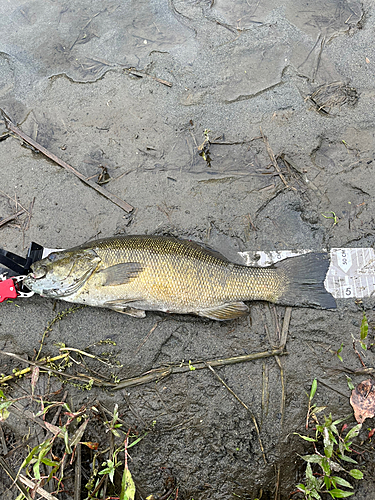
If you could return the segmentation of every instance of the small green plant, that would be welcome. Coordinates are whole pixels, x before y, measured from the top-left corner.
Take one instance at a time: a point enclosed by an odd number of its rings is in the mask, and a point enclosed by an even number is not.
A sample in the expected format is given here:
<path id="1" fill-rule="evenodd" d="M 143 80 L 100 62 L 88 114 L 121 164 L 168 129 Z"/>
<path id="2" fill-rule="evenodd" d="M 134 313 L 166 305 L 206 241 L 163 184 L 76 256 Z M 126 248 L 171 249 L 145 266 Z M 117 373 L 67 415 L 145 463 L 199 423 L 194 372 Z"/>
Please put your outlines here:
<path id="1" fill-rule="evenodd" d="M 189 361 L 189 370 L 191 371 L 195 371 L 196 369 L 193 365 L 190 359 Z"/>
<path id="2" fill-rule="evenodd" d="M 332 227 L 338 224 L 339 219 L 336 215 L 335 212 L 331 211 L 332 212 L 328 212 L 333 215 L 327 215 L 323 213 L 321 214 L 324 218 L 329 219 L 333 219 L 333 225 Z"/>
<path id="3" fill-rule="evenodd" d="M 323 406 L 318 407 L 314 404 L 312 404 L 312 400 L 314 397 L 315 393 L 317 389 L 317 381 L 318 380 L 314 379 L 309 396 L 307 416 L 306 419 L 306 430 L 308 429 L 308 425 L 310 418 L 314 418 L 316 421 L 316 419 L 315 415 L 319 413 L 325 409 L 327 407 Z"/>
<path id="4" fill-rule="evenodd" d="M 344 433 L 348 427 L 345 423 L 339 431 L 337 426 L 346 419 L 339 419 L 334 421 L 330 413 L 329 417 L 324 416 L 324 423 L 321 424 L 316 417 L 316 405 L 311 405 L 311 401 L 316 391 L 317 385 L 316 380 L 314 380 L 309 398 L 309 406 L 307 422 L 311 415 L 316 423 L 315 437 L 305 436 L 297 433 L 303 440 L 313 443 L 315 453 L 300 457 L 307 462 L 305 477 L 305 484 L 301 483 L 296 486 L 303 493 L 306 500 L 321 499 L 321 494 L 327 493 L 333 498 L 345 498 L 353 495 L 353 487 L 350 481 L 341 476 L 345 474 L 348 478 L 363 479 L 363 474 L 360 470 L 355 468 L 348 470 L 344 467 L 344 463 L 349 464 L 356 464 L 357 462 L 350 456 L 352 441 L 360 432 L 362 425 L 358 424 L 351 429 Z M 319 466 L 317 470 L 312 469 L 317 466 Z M 341 488 L 350 488 L 345 490 Z"/>
<path id="5" fill-rule="evenodd" d="M 363 316 L 361 324 L 360 333 L 360 343 L 363 350 L 367 350 L 367 345 L 365 342 L 366 339 L 368 334 L 368 321 L 365 312 L 363 312 Z"/>
<path id="6" fill-rule="evenodd" d="M 340 347 L 336 352 L 336 354 L 338 358 L 342 363 L 343 361 L 343 357 L 342 359 L 341 352 L 343 351 L 343 347 L 344 345 L 342 342 Z"/>

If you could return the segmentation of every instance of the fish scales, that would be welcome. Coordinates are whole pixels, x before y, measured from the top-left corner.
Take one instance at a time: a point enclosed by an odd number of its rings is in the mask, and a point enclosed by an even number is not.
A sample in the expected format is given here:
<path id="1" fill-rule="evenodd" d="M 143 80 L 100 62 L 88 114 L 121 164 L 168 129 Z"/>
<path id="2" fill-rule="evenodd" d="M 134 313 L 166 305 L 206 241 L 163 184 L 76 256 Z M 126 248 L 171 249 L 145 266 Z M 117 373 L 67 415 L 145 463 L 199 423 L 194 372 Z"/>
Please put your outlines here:
<path id="1" fill-rule="evenodd" d="M 220 258 L 194 243 L 177 241 L 165 238 L 156 238 L 141 237 L 128 240 L 104 241 L 93 247 L 102 260 L 102 264 L 104 268 L 115 264 L 120 261 L 137 262 L 142 264 L 143 269 L 136 279 L 126 285 L 126 292 L 138 300 L 146 298 L 156 304 L 161 301 L 167 309 L 172 310 L 176 309 L 176 304 L 186 312 L 191 312 L 192 308 L 206 308 L 226 302 L 233 302 L 241 300 L 264 300 L 275 301 L 281 293 L 284 277 L 280 276 L 274 269 L 260 269 L 237 265 Z M 91 279 L 86 286 L 87 291 L 94 283 Z M 123 290 L 119 288 L 117 292 L 118 297 L 123 294 Z"/>
<path id="2" fill-rule="evenodd" d="M 156 310 L 174 313 L 192 313 L 218 320 L 231 319 L 247 313 L 248 309 L 243 301 L 262 300 L 285 304 L 335 308 L 334 298 L 324 289 L 323 283 L 329 264 L 326 254 L 316 253 L 288 259 L 268 268 L 247 267 L 230 262 L 223 256 L 194 242 L 166 237 L 150 236 L 126 236 L 103 239 L 54 254 L 32 265 L 32 273 L 24 280 L 27 287 L 44 296 L 60 298 L 67 301 L 108 308 L 138 317 L 144 317 L 144 310 Z"/>

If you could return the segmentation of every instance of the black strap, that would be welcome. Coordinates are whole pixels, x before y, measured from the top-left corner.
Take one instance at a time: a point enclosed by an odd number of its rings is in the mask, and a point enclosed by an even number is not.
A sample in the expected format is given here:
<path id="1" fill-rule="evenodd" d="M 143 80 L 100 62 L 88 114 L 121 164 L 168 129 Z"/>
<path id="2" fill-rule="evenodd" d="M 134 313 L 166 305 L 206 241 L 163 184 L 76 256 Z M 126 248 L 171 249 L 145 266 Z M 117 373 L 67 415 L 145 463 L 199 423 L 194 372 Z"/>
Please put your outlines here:
<path id="1" fill-rule="evenodd" d="M 31 264 L 42 258 L 43 250 L 42 246 L 33 242 L 32 242 L 29 248 L 28 253 L 26 258 L 21 257 L 11 252 L 1 249 L 0 250 L 0 263 L 11 270 L 20 275 L 29 274 Z"/>

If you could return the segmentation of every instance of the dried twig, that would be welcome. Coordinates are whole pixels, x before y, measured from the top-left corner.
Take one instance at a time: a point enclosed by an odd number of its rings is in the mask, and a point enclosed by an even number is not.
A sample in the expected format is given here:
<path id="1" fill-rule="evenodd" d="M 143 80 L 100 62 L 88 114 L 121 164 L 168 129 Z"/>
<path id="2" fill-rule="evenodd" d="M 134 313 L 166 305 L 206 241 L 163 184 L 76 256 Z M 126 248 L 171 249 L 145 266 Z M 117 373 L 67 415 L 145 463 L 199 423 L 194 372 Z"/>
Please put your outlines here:
<path id="1" fill-rule="evenodd" d="M 0 227 L 1 227 L 10 222 L 13 220 L 14 220 L 25 212 L 25 210 L 20 210 L 20 211 L 1 220 L 0 221 Z"/>
<path id="2" fill-rule="evenodd" d="M 275 356 L 279 356 L 287 353 L 282 349 L 273 349 L 275 350 L 261 352 L 229 358 L 206 361 L 197 361 L 193 363 L 183 363 L 157 368 L 135 377 L 122 380 L 118 383 L 110 382 L 84 374 L 78 373 L 75 375 L 71 375 L 64 372 L 50 368 L 46 363 L 68 357 L 69 352 L 52 358 L 45 358 L 37 363 L 23 358 L 15 354 L 0 350 L 0 354 L 6 355 L 14 358 L 22 362 L 33 366 L 37 366 L 41 369 L 58 376 L 67 378 L 70 380 L 78 380 L 82 382 L 88 382 L 99 387 L 108 387 L 117 390 L 144 384 L 155 381 L 159 381 L 167 377 L 172 374 L 186 373 L 194 369 L 203 369 L 207 368 L 207 363 L 211 366 L 222 366 L 240 363 Z M 8 382 L 16 377 L 31 372 L 30 367 L 0 379 L 0 383 Z M 83 355 L 94 357 L 83 351 L 78 351 Z"/>
<path id="3" fill-rule="evenodd" d="M 126 70 L 128 73 L 129 74 L 135 76 L 139 78 L 148 77 L 168 87 L 172 87 L 172 83 L 171 83 L 167 81 L 153 76 L 146 73 L 142 73 L 131 68 Z"/>
<path id="4" fill-rule="evenodd" d="M 267 152 L 276 171 L 277 171 L 280 178 L 286 187 L 296 191 L 296 188 L 293 187 L 289 185 L 281 171 L 274 154 L 270 146 L 269 142 L 267 138 L 263 133 L 262 129 L 260 126 L 260 130 L 262 138 L 267 150 Z"/>
<path id="5" fill-rule="evenodd" d="M 155 330 L 158 326 L 159 322 L 156 322 L 153 327 L 152 327 L 150 331 L 141 343 L 136 350 L 134 354 L 134 356 L 138 353 L 143 346 L 151 335 Z"/>
<path id="6" fill-rule="evenodd" d="M 77 176 L 82 182 L 92 188 L 128 213 L 132 211 L 134 207 L 111 193 L 108 190 L 97 184 L 92 180 L 86 178 L 86 177 L 64 161 L 59 158 L 54 154 L 28 136 L 11 122 L 3 110 L 0 110 L 6 125 L 8 129 L 18 136 L 24 141 L 30 145 L 60 166 Z"/>
<path id="7" fill-rule="evenodd" d="M 282 349 L 277 349 L 273 350 L 229 358 L 207 361 L 197 361 L 189 363 L 183 363 L 176 365 L 154 369 L 140 376 L 123 380 L 116 384 L 114 384 L 113 390 L 117 390 L 160 380 L 167 377 L 172 374 L 185 373 L 194 370 L 207 368 L 207 364 L 212 367 L 229 365 L 244 362 L 251 361 L 268 357 L 286 354 Z"/>

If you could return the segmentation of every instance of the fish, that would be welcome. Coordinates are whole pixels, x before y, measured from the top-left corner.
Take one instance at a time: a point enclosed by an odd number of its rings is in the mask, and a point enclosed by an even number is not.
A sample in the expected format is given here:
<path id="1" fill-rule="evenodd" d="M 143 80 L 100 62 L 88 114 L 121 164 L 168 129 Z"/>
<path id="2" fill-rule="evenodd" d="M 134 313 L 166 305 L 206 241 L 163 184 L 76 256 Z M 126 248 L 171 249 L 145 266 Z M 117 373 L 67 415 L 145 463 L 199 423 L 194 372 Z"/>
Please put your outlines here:
<path id="1" fill-rule="evenodd" d="M 329 255 L 324 252 L 316 252 L 285 259 L 270 267 L 251 267 L 234 263 L 213 249 L 193 241 L 163 236 L 139 235 L 104 238 L 66 250 L 56 251 L 31 265 L 31 271 L 24 280 L 24 286 L 42 296 L 90 306 L 102 307 L 139 318 L 145 317 L 145 311 L 159 311 L 178 314 L 192 314 L 220 321 L 233 319 L 248 314 L 249 310 L 246 301 L 264 301 L 284 305 L 336 309 L 335 299 L 324 287 L 324 280 L 329 267 Z"/>

